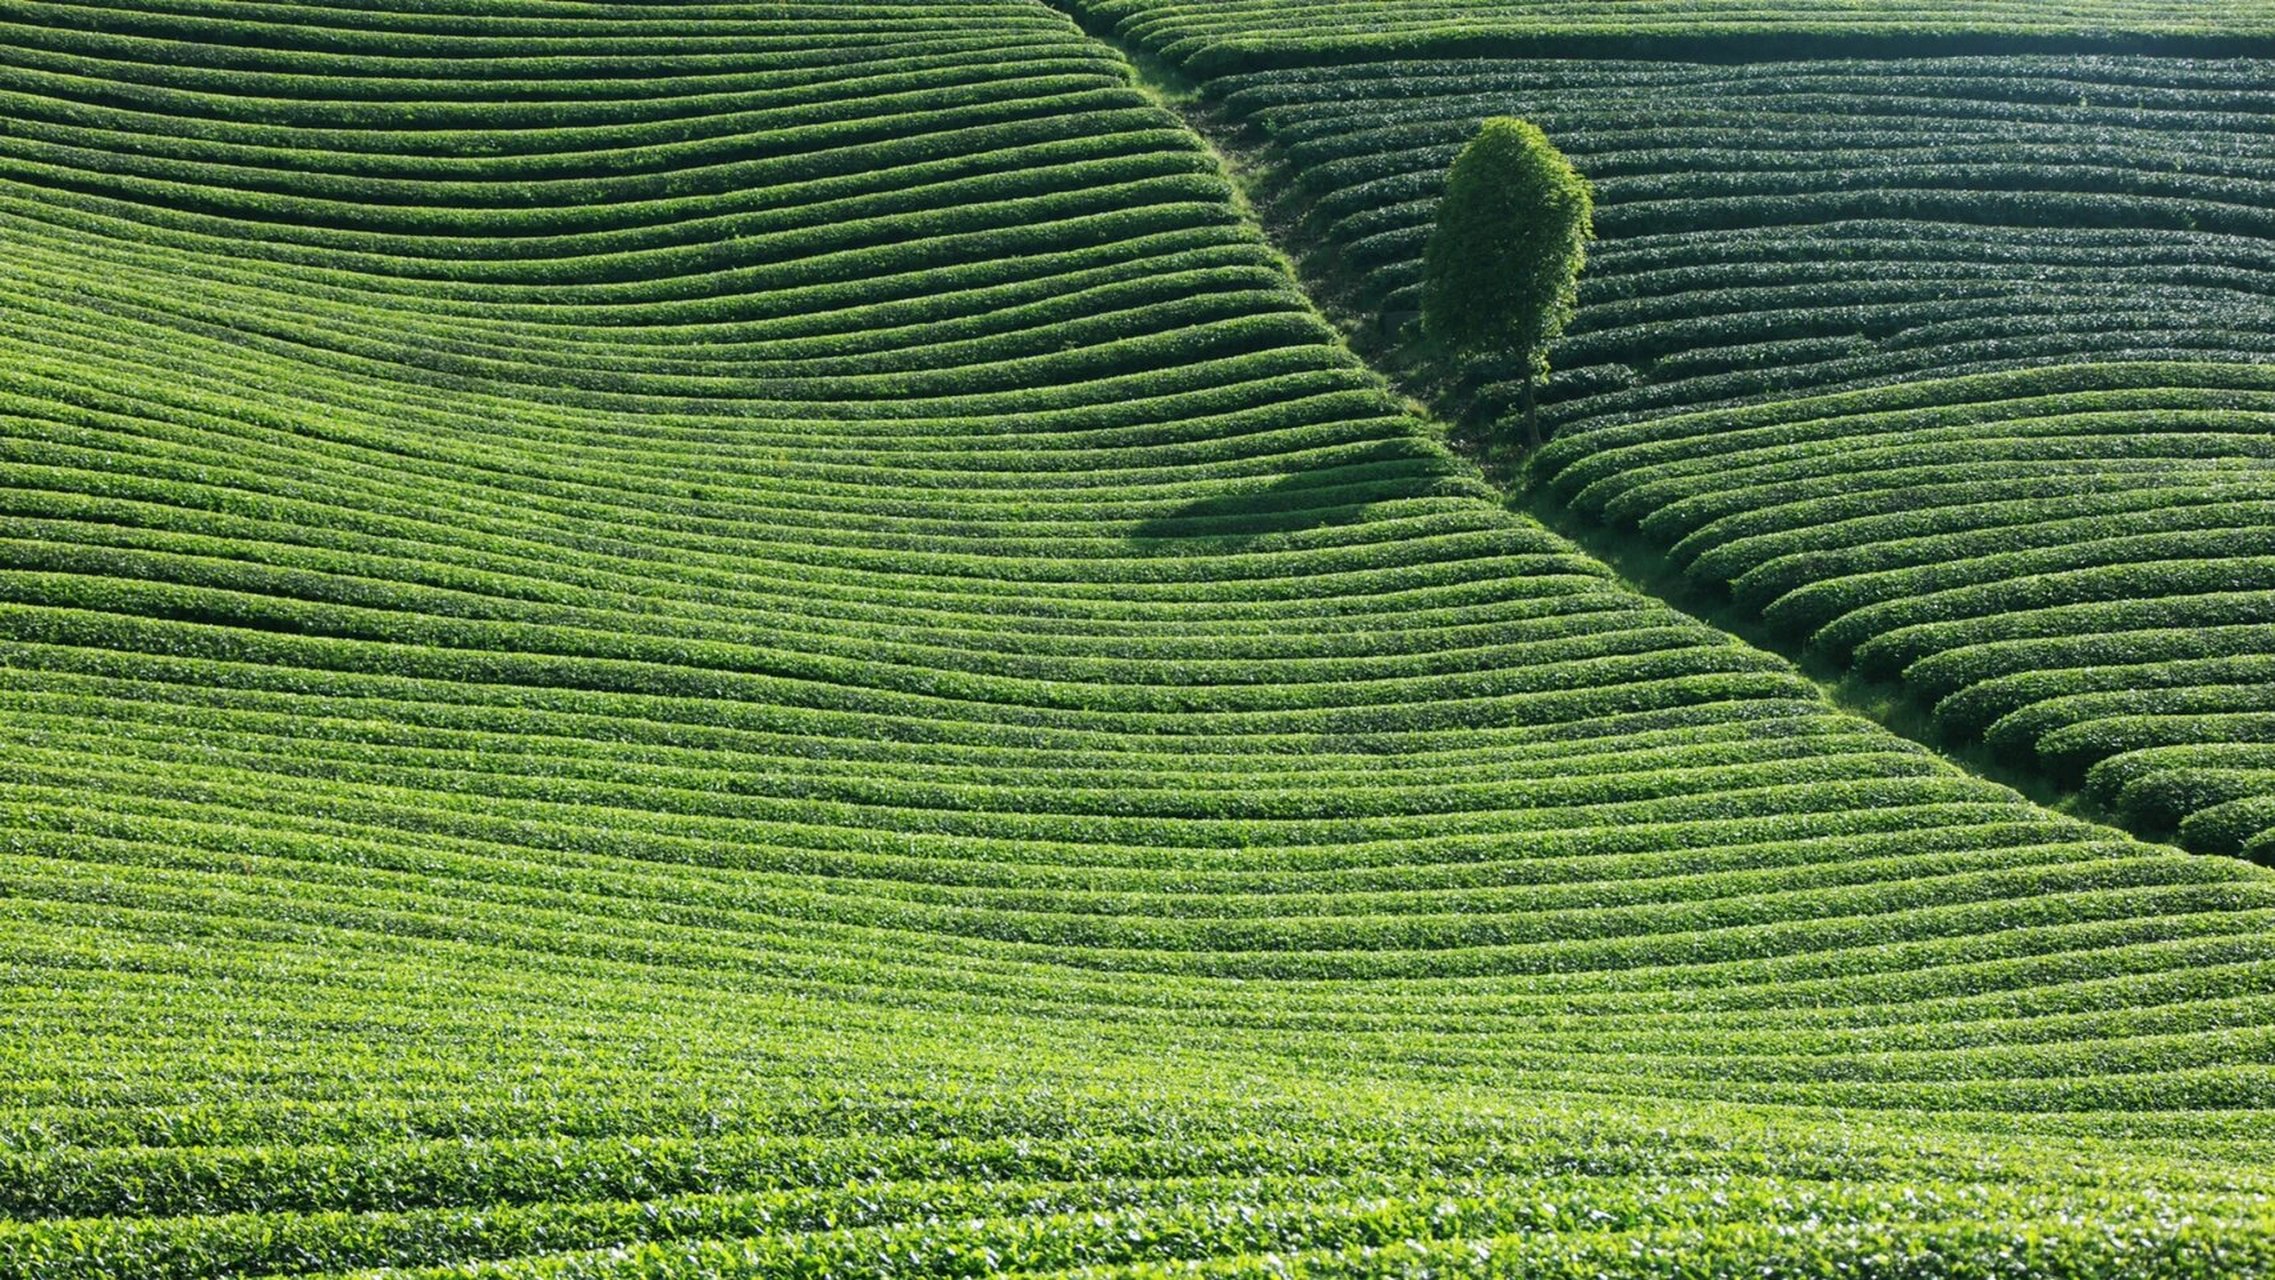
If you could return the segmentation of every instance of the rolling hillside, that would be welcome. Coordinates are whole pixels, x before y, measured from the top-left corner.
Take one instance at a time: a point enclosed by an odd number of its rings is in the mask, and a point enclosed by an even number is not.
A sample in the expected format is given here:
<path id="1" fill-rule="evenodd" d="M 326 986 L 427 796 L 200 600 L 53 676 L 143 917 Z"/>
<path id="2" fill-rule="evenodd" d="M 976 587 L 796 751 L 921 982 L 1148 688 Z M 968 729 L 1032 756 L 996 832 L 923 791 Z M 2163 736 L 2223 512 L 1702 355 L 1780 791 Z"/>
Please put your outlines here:
<path id="1" fill-rule="evenodd" d="M 1787 665 L 1652 601 L 1503 503 L 1340 345 L 1250 224 L 1199 138 L 1127 83 L 1119 56 L 1040 3 L 640 5 L 534 0 L 154 1 L 0 7 L 0 550 L 0 1275 L 24 1277 L 1206 1275 L 2252 1275 L 2275 1268 L 2275 873 L 2055 816 L 1827 703 Z"/>
<path id="2" fill-rule="evenodd" d="M 1445 164 L 1486 114 L 1520 113 L 1552 131 L 1599 187 L 1600 233 L 1573 328 L 1558 348 L 1543 421 L 1558 437 L 1537 460 L 1536 477 L 1586 518 L 1638 532 L 1693 581 L 1756 615 L 1768 629 L 1873 676 L 1899 678 L 1947 734 L 2091 791 L 2144 834 L 2275 862 L 2275 400 L 2275 122 L 2266 93 L 2275 62 L 2052 56 L 1752 63 L 1440 61 L 1260 73 L 1212 82 L 1226 113 L 1268 139 L 1286 212 L 1376 347 L 1392 347 L 1412 308 Z M 1471 373 L 1488 415 L 1513 398 L 1488 368 Z"/>
<path id="3" fill-rule="evenodd" d="M 2227 0 L 2211 5 L 2180 0 L 1055 0 L 1100 34 L 1203 78 L 1268 68 L 1377 63 L 1392 59 L 1522 55 L 1614 58 L 1708 54 L 1720 62 L 1835 51 L 1911 57 L 1934 52 L 2020 53 L 2095 48 L 2205 54 L 2266 53 L 2275 34 L 2275 7 L 2266 0 Z"/>

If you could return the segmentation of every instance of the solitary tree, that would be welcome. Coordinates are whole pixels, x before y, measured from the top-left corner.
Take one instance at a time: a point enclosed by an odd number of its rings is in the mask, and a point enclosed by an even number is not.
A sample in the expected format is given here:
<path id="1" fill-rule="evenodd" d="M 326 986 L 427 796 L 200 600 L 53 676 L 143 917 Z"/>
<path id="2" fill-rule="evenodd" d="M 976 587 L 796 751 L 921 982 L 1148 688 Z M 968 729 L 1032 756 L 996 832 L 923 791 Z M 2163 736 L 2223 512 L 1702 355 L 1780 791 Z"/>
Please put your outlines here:
<path id="1" fill-rule="evenodd" d="M 1535 387 L 1548 371 L 1547 349 L 1572 317 L 1586 244 L 1594 237 L 1592 189 L 1538 127 L 1521 119 L 1491 118 L 1452 163 L 1436 226 L 1425 252 L 1422 320 L 1425 333 L 1460 357 L 1514 355 L 1523 361 L 1523 411 L 1529 441 L 1539 445 Z"/>

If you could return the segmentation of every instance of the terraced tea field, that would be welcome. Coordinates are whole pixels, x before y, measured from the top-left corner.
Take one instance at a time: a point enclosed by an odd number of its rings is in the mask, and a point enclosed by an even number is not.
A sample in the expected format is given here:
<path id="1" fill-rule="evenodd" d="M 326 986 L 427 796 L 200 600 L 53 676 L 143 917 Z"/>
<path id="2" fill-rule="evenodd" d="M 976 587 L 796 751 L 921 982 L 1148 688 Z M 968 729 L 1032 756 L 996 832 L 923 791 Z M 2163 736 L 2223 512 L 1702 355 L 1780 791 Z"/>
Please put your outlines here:
<path id="1" fill-rule="evenodd" d="M 1709 56 L 1723 62 L 1836 51 L 1908 58 L 1939 52 L 2023 53 L 2084 47 L 2220 55 L 2266 52 L 2275 30 L 2275 7 L 2266 0 L 2223 0 L 2215 5 L 2173 0 L 1060 0 L 1095 31 L 1201 78 L 1272 68 L 1378 63 L 1393 59 L 1530 56 L 1607 58 Z"/>
<path id="2" fill-rule="evenodd" d="M 2251 1276 L 2275 1268 L 2275 873 L 2055 815 L 1829 703 L 1789 665 L 1637 593 L 1503 501 L 1340 344 L 1250 222 L 1198 136 L 1131 86 L 1116 52 L 1027 0 L 741 6 L 468 0 L 374 4 L 156 0 L 127 7 L 14 2 L 0 19 L 0 1205 L 0 1277 L 1616 1275 Z"/>
<path id="3" fill-rule="evenodd" d="M 1380 345 L 1416 305 L 1421 256 L 1446 163 L 1485 114 L 1537 118 L 1598 184 L 1601 233 L 1543 413 L 1558 437 L 1537 460 L 1538 478 L 1585 516 L 1639 531 L 1689 577 L 1753 612 L 1772 630 L 1876 676 L 1899 677 L 1947 732 L 2088 787 L 2125 821 L 2202 849 L 2275 860 L 2275 418 L 2268 354 L 2275 351 L 2275 121 L 2266 91 L 2275 63 L 2069 56 L 1747 64 L 1440 62 L 1265 73 L 1215 82 L 1227 112 L 1269 137 L 1290 213 Z M 1511 397 L 1479 369 L 1486 409 Z"/>

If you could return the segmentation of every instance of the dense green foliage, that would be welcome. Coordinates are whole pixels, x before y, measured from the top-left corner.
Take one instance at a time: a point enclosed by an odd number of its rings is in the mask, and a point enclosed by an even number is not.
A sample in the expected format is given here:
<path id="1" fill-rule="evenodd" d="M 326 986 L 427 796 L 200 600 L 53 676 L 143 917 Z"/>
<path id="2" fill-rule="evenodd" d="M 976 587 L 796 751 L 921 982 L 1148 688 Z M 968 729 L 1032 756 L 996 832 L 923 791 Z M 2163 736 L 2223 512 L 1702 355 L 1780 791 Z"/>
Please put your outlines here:
<path id="1" fill-rule="evenodd" d="M 2090 48 L 2226 54 L 2275 52 L 2275 5 L 2266 0 L 1859 0 L 1059 0 L 1097 30 L 1204 77 L 1271 68 L 1466 56 L 1731 57 L 1760 58 L 1836 52 L 1913 56 L 1925 53 L 2073 51 Z"/>
<path id="2" fill-rule="evenodd" d="M 1433 231 L 1424 252 L 1421 321 L 1429 336 L 1457 355 L 1514 357 L 1526 371 L 1527 428 L 1533 428 L 1531 387 L 1549 372 L 1547 348 L 1568 325 L 1577 300 L 1577 282 L 1592 233 L 1592 195 L 1587 184 L 1538 127 L 1519 119 L 1500 117 L 1486 120 L 1450 166 Z"/>
<path id="3" fill-rule="evenodd" d="M 1751 65 L 1451 63 L 1258 74 L 1218 85 L 1229 110 L 1268 134 L 1291 179 L 1285 198 L 1359 313 L 1395 317 L 1415 305 L 1443 167 L 1481 115 L 1518 110 L 1549 125 L 1598 181 L 1602 232 L 1543 412 L 1559 438 L 1540 456 L 1540 475 L 1584 514 L 1638 530 L 1687 574 L 1791 637 L 1877 676 L 1900 677 L 1951 735 L 2095 792 L 2137 829 L 2207 850 L 2274 858 L 2275 468 L 2275 311 L 2275 145 L 2264 96 L 2275 63 L 2043 57 Z M 1474 376 L 1489 407 L 1523 371 L 1482 361 Z"/>
<path id="4" fill-rule="evenodd" d="M 157 0 L 137 6 L 10 4 L 0 55 L 0 963 L 0 1277 L 673 1276 L 1274 1275 L 2237 1277 L 2275 1273 L 2275 873 L 2141 844 L 2037 808 L 1825 703 L 1788 666 L 1630 591 L 1496 497 L 1342 350 L 1247 223 L 1199 139 L 1129 86 L 1112 54 L 1030 0 L 728 6 L 457 0 L 372 4 Z"/>

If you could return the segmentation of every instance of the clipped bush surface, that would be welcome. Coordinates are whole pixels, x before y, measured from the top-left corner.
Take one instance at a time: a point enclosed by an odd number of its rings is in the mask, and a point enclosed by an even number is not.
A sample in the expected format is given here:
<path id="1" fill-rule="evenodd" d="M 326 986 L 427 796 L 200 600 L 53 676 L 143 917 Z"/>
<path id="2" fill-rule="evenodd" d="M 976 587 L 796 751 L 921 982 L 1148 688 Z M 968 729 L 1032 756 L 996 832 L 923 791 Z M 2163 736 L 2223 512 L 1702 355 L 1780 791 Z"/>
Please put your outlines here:
<path id="1" fill-rule="evenodd" d="M 1999 53 L 2107 50 L 2224 54 L 2275 52 L 2275 5 L 2266 0 L 2222 0 L 2217 5 L 2166 0 L 1058 0 L 1096 30 L 1202 77 L 1263 69 L 1377 62 L 1398 58 L 1707 56 L 1722 60 L 1839 53 L 1912 56 L 1929 53 Z"/>
<path id="2" fill-rule="evenodd" d="M 2238 744 L 2265 744 L 2275 701 L 2275 367 L 2275 144 L 2264 96 L 2275 62 L 2069 56 L 1711 64 L 1454 61 L 1261 73 L 1214 82 L 1227 110 L 1265 135 L 1288 176 L 1279 196 L 1349 309 L 1390 325 L 1417 305 L 1446 163 L 1484 116 L 1518 112 L 1550 129 L 1598 189 L 1600 233 L 1540 411 L 1554 435 L 1534 474 L 1583 515 L 1638 532 L 1700 585 L 1729 597 L 1793 642 L 1906 684 L 1954 737 L 2075 786 L 2098 764 L 2152 750 L 2089 788 L 2139 831 L 2208 851 L 2243 853 L 2264 830 L 2251 806 L 2200 824 L 2192 816 L 2267 778 L 2222 763 Z M 1505 359 L 1476 361 L 1467 377 L 1490 407 L 1526 372 Z"/>
<path id="3" fill-rule="evenodd" d="M 2033 806 L 1827 704 L 1786 665 L 1630 591 L 1497 498 L 1343 351 L 1248 224 L 1197 138 L 1128 85 L 1113 54 L 1026 0 L 725 6 L 453 0 L 397 5 L 175 0 L 136 7 L 10 4 L 0 35 L 0 887 L 0 1277 L 1225 1275 L 2248 1276 L 2275 1268 L 2275 873 L 2143 844 Z"/>

